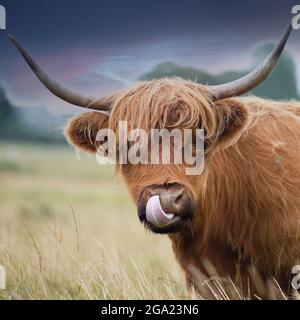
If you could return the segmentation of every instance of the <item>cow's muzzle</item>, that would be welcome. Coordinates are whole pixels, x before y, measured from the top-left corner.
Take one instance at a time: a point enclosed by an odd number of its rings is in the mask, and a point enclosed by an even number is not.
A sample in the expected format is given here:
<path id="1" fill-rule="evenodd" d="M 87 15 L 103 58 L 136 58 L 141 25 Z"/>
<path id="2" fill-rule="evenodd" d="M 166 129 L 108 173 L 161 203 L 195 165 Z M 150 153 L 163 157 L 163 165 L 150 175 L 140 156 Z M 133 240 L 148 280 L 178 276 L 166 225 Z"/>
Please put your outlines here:
<path id="1" fill-rule="evenodd" d="M 140 221 L 150 230 L 156 233 L 171 233 L 178 232 L 192 220 L 195 209 L 195 205 L 193 197 L 190 191 L 183 185 L 176 183 L 161 185 L 152 185 L 145 188 L 141 193 L 138 204 L 138 213 Z"/>

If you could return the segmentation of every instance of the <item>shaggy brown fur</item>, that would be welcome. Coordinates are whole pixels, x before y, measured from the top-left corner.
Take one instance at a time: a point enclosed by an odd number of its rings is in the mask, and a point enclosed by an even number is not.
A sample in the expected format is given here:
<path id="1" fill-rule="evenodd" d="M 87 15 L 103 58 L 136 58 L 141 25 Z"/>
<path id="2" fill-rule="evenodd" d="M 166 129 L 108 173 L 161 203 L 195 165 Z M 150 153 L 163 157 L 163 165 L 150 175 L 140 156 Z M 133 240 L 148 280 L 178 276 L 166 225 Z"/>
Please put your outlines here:
<path id="1" fill-rule="evenodd" d="M 242 276 L 246 279 L 248 266 L 253 263 L 265 277 L 275 276 L 284 287 L 288 287 L 291 269 L 300 257 L 300 199 L 299 195 L 300 183 L 300 104 L 296 102 L 274 102 L 253 97 L 228 99 L 213 103 L 207 99 L 208 88 L 192 82 L 179 79 L 163 79 L 142 83 L 131 89 L 112 96 L 113 106 L 110 118 L 96 112 L 81 115 L 72 120 L 66 129 L 67 137 L 72 144 L 88 151 L 96 151 L 95 133 L 105 125 L 116 131 L 119 120 L 127 120 L 130 128 L 142 128 L 148 130 L 152 128 L 204 128 L 206 135 L 206 159 L 204 172 L 199 176 L 185 176 L 184 166 L 166 165 L 122 165 L 121 171 L 136 202 L 143 188 L 149 185 L 176 182 L 185 185 L 192 193 L 196 200 L 197 208 L 193 221 L 188 228 L 170 236 L 175 254 L 188 279 L 193 281 L 191 265 L 205 272 L 202 263 L 204 258 L 208 258 L 216 268 L 219 275 L 235 277 L 237 261 L 242 268 Z"/>

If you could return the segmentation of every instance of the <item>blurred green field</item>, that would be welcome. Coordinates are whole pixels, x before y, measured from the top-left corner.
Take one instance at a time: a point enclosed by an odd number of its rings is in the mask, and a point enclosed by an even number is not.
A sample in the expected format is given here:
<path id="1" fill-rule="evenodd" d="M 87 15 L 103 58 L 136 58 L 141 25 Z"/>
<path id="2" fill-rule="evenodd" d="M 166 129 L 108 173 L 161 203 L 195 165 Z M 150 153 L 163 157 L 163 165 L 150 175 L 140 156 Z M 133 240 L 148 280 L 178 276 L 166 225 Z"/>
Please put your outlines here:
<path id="1" fill-rule="evenodd" d="M 99 166 L 93 156 L 79 155 L 70 147 L 66 146 L 16 144 L 0 143 L 0 264 L 5 267 L 7 274 L 7 290 L 0 290 L 0 298 L 5 299 L 170 299 L 187 297 L 182 275 L 173 256 L 169 240 L 165 237 L 149 234 L 140 224 L 136 215 L 136 210 L 120 177 L 114 177 L 113 168 L 108 166 Z"/>

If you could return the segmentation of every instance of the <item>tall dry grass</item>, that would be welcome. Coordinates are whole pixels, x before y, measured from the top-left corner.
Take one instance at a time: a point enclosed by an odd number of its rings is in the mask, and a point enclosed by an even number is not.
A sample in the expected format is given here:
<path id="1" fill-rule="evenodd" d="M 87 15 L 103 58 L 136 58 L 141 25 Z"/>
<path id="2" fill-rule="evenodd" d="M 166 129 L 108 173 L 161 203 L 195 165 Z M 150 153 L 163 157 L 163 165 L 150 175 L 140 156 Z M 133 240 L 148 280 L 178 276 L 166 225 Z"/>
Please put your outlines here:
<path id="1" fill-rule="evenodd" d="M 100 166 L 96 162 L 94 158 L 82 155 L 80 160 L 71 148 L 65 147 L 18 144 L 0 144 L 0 264 L 5 267 L 7 274 L 7 288 L 0 291 L 0 299 L 185 299 L 191 297 L 186 291 L 183 277 L 172 254 L 170 243 L 166 237 L 150 234 L 143 229 L 136 216 L 136 210 L 132 205 L 122 181 L 113 177 L 113 168 Z M 226 285 L 217 278 L 213 278 L 202 286 L 202 296 L 194 294 L 193 298 L 202 298 L 206 295 L 215 299 L 246 299 L 250 297 L 241 295 L 229 278 Z M 287 298 L 275 289 L 276 294 L 273 298 Z"/>
<path id="2" fill-rule="evenodd" d="M 172 255 L 169 242 L 166 238 L 148 234 L 142 227 L 137 219 L 136 212 L 121 181 L 117 178 L 113 178 L 113 168 L 100 166 L 96 162 L 94 158 L 82 155 L 80 160 L 71 148 L 63 147 L 1 144 L 0 151 L 0 262 L 7 270 L 7 290 L 0 290 L 0 297 L 6 299 L 148 299 L 186 298 L 186 294 L 183 280 Z"/>

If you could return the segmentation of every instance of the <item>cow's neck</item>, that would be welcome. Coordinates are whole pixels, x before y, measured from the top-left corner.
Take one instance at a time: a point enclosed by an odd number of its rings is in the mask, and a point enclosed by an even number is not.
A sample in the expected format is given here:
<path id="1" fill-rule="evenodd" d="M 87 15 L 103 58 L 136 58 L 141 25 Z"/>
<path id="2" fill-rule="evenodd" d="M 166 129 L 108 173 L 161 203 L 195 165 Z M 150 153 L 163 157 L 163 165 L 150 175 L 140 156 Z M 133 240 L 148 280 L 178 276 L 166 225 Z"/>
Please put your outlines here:
<path id="1" fill-rule="evenodd" d="M 242 139 L 236 145 L 229 148 L 224 151 L 220 151 L 211 158 L 208 164 L 208 176 L 206 190 L 200 190 L 200 198 L 195 216 L 192 224 L 180 232 L 170 235 L 174 252 L 181 265 L 186 271 L 187 265 L 195 265 L 201 269 L 203 260 L 207 258 L 211 260 L 214 264 L 221 265 L 223 269 L 233 270 L 235 264 L 244 250 L 246 246 L 251 246 L 255 237 L 255 228 L 258 217 L 258 208 L 259 204 L 254 202 L 255 197 L 255 193 L 259 193 L 256 177 L 256 168 L 250 167 L 252 163 L 259 163 L 259 159 L 252 159 L 256 156 L 251 141 Z M 249 160 L 243 156 L 249 154 Z M 256 155 L 260 155 L 258 149 Z M 224 270 L 219 271 L 223 273 Z"/>

